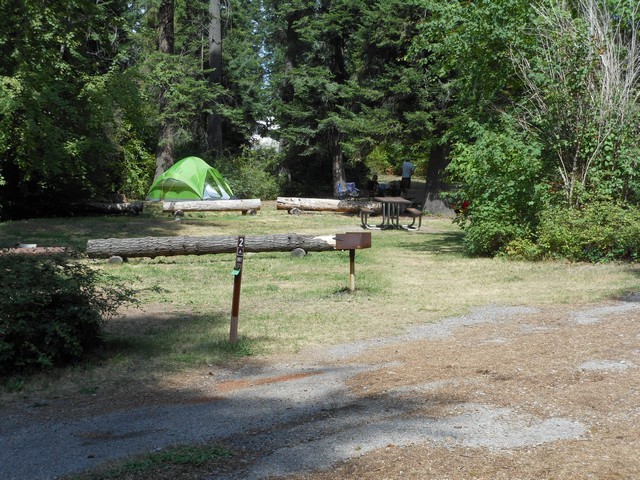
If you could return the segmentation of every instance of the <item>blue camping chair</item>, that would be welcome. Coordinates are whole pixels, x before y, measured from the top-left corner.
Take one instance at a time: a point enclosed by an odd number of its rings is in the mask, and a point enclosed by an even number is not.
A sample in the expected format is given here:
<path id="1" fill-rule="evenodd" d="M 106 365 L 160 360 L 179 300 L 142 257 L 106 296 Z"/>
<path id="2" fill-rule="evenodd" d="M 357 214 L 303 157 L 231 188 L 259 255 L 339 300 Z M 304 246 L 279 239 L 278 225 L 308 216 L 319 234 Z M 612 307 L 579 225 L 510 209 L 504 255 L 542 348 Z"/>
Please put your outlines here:
<path id="1" fill-rule="evenodd" d="M 340 182 L 338 185 L 338 197 L 342 199 L 343 198 L 355 198 L 361 195 L 360 190 L 356 186 L 355 182 L 346 182 L 344 188 Z"/>

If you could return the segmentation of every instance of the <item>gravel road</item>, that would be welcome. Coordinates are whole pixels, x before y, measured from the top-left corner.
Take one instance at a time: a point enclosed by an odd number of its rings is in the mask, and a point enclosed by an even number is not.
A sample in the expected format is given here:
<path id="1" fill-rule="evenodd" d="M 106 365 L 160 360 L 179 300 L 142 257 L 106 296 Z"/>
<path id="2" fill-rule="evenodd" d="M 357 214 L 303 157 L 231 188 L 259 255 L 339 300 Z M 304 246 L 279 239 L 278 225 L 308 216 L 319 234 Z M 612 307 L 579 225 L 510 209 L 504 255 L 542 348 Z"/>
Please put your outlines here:
<path id="1" fill-rule="evenodd" d="M 28 409 L 20 413 L 4 414 L 0 430 L 0 478 L 22 480 L 51 479 L 61 475 L 91 468 L 107 460 L 187 442 L 212 441 L 261 452 L 257 461 L 225 479 L 260 479 L 327 469 L 338 462 L 351 459 L 388 445 L 405 446 L 426 443 L 505 449 L 583 437 L 589 428 L 584 422 L 562 417 L 544 418 L 498 406 L 474 402 L 459 404 L 454 415 L 428 419 L 408 413 L 415 411 L 415 396 L 440 388 L 441 381 L 390 388 L 385 395 L 366 397 L 355 394 L 348 381 L 365 372 L 381 368 L 394 369 L 394 363 L 355 363 L 363 352 L 410 342 L 446 338 L 467 327 L 490 325 L 499 328 L 539 312 L 535 307 L 480 307 L 468 315 L 446 319 L 439 323 L 412 328 L 401 336 L 333 347 L 320 359 L 318 355 L 298 356 L 286 363 L 274 365 L 257 373 L 249 370 L 217 373 L 213 379 L 218 385 L 215 395 L 180 404 L 147 406 L 78 419 L 54 419 L 45 422 L 31 417 Z M 632 297 L 621 301 L 576 311 L 571 319 L 577 326 L 597 323 L 608 314 L 640 312 L 640 298 Z M 593 364 L 583 364 L 581 368 L 635 368 L 634 362 L 602 364 L 602 359 L 593 359 Z"/>

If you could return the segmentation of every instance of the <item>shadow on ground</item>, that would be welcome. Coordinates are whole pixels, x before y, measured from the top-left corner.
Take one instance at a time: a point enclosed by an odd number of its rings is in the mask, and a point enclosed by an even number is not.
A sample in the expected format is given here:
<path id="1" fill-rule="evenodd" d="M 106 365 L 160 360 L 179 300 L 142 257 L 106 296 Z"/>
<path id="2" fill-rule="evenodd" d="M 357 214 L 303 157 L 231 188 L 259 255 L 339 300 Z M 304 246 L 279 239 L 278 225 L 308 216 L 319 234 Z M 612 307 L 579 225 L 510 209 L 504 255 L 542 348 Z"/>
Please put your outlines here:
<path id="1" fill-rule="evenodd" d="M 438 254 L 464 255 L 464 251 L 463 244 L 464 232 L 448 232 L 427 234 L 420 237 L 422 241 L 418 243 L 414 242 L 410 243 L 405 241 L 399 245 L 405 249 L 417 252 L 430 252 Z"/>

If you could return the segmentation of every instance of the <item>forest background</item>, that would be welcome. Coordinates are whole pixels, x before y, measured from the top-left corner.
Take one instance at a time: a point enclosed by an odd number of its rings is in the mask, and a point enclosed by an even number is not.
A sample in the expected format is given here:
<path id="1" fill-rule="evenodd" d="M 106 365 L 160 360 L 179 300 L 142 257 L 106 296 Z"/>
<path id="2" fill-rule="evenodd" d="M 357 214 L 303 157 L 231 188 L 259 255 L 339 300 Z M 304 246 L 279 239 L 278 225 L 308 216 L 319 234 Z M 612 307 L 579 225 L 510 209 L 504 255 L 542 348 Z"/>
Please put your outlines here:
<path id="1" fill-rule="evenodd" d="M 404 160 L 412 161 L 427 181 L 427 195 L 469 205 L 457 219 L 465 233 L 465 248 L 469 254 L 539 258 L 550 255 L 587 261 L 640 258 L 639 98 L 640 56 L 638 41 L 638 3 L 634 0 L 505 0 L 497 1 L 385 0 L 69 0 L 64 2 L 0 0 L 0 220 L 71 213 L 74 205 L 91 198 L 144 198 L 153 178 L 183 156 L 198 155 L 227 175 L 238 197 L 273 198 L 278 195 L 334 195 L 344 181 L 364 182 L 372 173 L 396 173 Z M 280 148 L 251 148 L 257 136 L 277 139 Z"/>

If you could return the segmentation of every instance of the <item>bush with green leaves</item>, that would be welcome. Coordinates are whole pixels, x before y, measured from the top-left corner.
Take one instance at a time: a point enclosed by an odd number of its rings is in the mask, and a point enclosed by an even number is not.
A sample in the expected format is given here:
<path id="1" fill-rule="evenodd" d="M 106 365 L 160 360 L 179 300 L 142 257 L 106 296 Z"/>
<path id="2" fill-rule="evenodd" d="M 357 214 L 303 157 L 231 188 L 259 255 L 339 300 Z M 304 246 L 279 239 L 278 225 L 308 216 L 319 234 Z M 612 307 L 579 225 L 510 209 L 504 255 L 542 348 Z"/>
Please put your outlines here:
<path id="1" fill-rule="evenodd" d="M 102 330 L 103 322 L 115 313 L 118 307 L 134 300 L 133 291 L 122 285 L 111 283 L 109 277 L 82 261 L 78 255 L 26 255 L 9 254 L 0 256 L 0 272 L 3 280 L 0 285 L 0 376 L 40 370 L 74 363 L 84 358 L 103 343 Z"/>
<path id="2" fill-rule="evenodd" d="M 490 256 L 503 251 L 509 243 L 517 239 L 529 238 L 535 230 L 546 188 L 542 180 L 542 164 L 540 160 L 540 148 L 536 141 L 505 119 L 498 132 L 476 124 L 474 134 L 475 142 L 457 144 L 448 171 L 454 181 L 461 185 L 451 199 L 454 204 L 469 203 L 466 214 L 456 218 L 465 231 L 464 247 L 468 254 L 482 256 Z"/>
<path id="3" fill-rule="evenodd" d="M 576 261 L 603 262 L 617 260 L 625 260 L 636 261 L 640 260 L 640 208 L 631 206 L 625 206 L 613 203 L 600 202 L 587 205 L 583 208 L 549 208 L 542 213 L 538 233 L 538 246 L 546 255 L 565 258 Z"/>
<path id="4" fill-rule="evenodd" d="M 269 148 L 256 149 L 256 150 L 245 148 L 240 156 L 233 158 L 227 165 L 219 165 L 237 198 L 258 198 L 266 200 L 275 199 L 280 192 L 280 180 L 275 173 L 277 166 L 281 160 L 281 156 L 275 149 Z"/>

